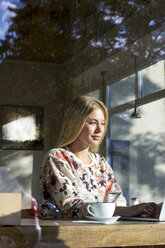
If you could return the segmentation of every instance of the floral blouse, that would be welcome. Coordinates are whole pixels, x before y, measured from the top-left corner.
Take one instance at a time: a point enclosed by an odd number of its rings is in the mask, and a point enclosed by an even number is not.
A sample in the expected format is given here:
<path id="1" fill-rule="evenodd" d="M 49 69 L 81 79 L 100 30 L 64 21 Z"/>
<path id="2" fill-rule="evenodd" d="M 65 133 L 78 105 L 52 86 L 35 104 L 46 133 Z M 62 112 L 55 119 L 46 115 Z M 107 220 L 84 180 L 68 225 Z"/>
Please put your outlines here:
<path id="1" fill-rule="evenodd" d="M 42 165 L 40 171 L 40 181 L 44 200 L 47 200 L 52 203 L 58 207 L 63 217 L 70 218 L 81 218 L 87 215 L 86 207 L 88 202 L 110 202 L 114 201 L 117 206 L 126 206 L 126 201 L 123 195 L 120 187 L 117 183 L 114 177 L 113 170 L 104 158 L 98 154 L 88 153 L 92 161 L 90 164 L 84 164 L 67 148 L 54 148 L 48 152 Z"/>

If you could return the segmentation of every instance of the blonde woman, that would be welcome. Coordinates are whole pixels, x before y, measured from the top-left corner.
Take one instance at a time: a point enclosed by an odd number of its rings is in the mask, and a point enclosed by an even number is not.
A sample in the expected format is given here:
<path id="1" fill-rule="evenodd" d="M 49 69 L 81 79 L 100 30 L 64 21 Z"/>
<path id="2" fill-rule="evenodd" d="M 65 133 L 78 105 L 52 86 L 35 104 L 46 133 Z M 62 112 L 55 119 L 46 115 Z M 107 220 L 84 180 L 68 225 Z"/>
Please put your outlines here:
<path id="1" fill-rule="evenodd" d="M 108 118 L 108 111 L 104 104 L 100 101 L 92 97 L 86 96 L 80 96 L 75 99 L 66 113 L 57 145 L 57 148 L 51 149 L 47 154 L 40 170 L 40 180 L 44 198 L 58 207 L 63 217 L 68 218 L 84 218 L 87 214 L 87 204 L 90 202 L 115 202 L 116 206 L 115 215 L 130 216 L 135 216 L 143 214 L 152 215 L 156 215 L 160 208 L 154 203 L 145 203 L 130 207 L 126 207 L 126 202 L 121 189 L 114 177 L 114 174 L 112 169 L 104 157 L 98 154 L 97 151 L 106 133 Z"/>

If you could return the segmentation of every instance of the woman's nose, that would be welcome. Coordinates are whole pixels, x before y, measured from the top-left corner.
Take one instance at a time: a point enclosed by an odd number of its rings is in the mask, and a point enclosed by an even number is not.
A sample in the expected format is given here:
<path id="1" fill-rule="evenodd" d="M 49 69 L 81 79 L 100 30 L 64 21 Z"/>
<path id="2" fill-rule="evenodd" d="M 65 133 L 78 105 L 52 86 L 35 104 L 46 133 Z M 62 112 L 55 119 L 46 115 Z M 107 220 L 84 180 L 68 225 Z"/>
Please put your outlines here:
<path id="1" fill-rule="evenodd" d="M 97 124 L 96 131 L 97 132 L 102 132 L 104 128 L 101 124 Z"/>

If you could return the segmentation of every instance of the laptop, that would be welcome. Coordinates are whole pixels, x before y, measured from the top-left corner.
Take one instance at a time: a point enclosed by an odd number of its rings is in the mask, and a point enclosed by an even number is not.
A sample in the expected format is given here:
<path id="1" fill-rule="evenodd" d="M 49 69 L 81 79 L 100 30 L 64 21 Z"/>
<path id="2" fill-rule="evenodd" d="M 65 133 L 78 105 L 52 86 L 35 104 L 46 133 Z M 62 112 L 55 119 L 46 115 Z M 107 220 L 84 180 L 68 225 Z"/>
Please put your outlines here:
<path id="1" fill-rule="evenodd" d="M 162 206 L 159 217 L 158 218 L 144 217 L 124 217 L 124 216 L 119 219 L 120 220 L 125 220 L 140 221 L 146 221 L 157 222 L 161 222 L 165 221 L 165 198 L 164 198 Z"/>

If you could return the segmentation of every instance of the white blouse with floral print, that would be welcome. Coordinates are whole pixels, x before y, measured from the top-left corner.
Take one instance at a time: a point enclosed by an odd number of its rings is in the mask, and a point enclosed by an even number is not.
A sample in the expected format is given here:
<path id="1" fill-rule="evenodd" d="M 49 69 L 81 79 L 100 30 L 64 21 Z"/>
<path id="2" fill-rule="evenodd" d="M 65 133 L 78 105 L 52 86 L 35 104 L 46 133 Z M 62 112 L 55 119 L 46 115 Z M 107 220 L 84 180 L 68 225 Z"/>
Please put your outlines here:
<path id="1" fill-rule="evenodd" d="M 68 148 L 54 148 L 49 151 L 46 156 L 40 170 L 40 181 L 43 195 L 44 199 L 49 201 L 58 207 L 63 217 L 70 218 L 81 218 L 87 215 L 86 207 L 87 203 L 94 202 L 115 202 L 117 206 L 126 206 L 126 201 L 123 195 L 120 187 L 117 183 L 114 177 L 113 170 L 104 158 L 98 154 L 89 153 L 90 158 L 91 156 L 92 162 L 87 165 L 82 163 Z"/>

